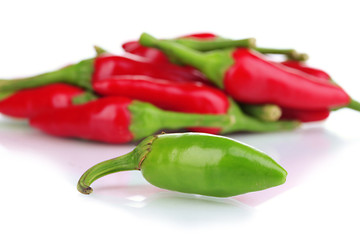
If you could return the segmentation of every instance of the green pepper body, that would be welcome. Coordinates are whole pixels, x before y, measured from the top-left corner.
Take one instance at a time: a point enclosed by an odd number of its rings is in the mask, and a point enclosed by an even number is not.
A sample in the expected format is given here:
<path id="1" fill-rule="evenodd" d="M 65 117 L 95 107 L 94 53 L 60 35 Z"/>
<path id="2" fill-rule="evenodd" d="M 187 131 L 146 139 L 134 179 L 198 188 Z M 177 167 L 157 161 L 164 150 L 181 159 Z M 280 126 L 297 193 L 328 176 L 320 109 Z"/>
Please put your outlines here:
<path id="1" fill-rule="evenodd" d="M 261 190 L 279 185 L 285 182 L 287 174 L 285 170 L 267 155 L 255 149 L 231 139 L 225 137 L 214 135 L 198 133 L 178 133 L 173 134 L 163 134 L 146 138 L 130 153 L 123 156 L 100 163 L 91 168 L 79 179 L 78 190 L 83 193 L 87 194 L 91 192 L 90 184 L 97 179 L 105 175 L 119 171 L 130 170 L 141 170 L 143 175 L 148 182 L 158 187 L 170 190 L 188 193 L 219 197 L 229 197 L 249 192 Z"/>
<path id="2" fill-rule="evenodd" d="M 181 192 L 220 197 L 227 197 L 260 190 L 285 183 L 287 172 L 267 155 L 252 148 L 235 141 L 228 138 L 203 134 L 189 134 L 177 134 L 161 135 L 152 143 L 150 152 L 147 155 L 141 165 L 141 170 L 146 180 L 157 187 Z"/>

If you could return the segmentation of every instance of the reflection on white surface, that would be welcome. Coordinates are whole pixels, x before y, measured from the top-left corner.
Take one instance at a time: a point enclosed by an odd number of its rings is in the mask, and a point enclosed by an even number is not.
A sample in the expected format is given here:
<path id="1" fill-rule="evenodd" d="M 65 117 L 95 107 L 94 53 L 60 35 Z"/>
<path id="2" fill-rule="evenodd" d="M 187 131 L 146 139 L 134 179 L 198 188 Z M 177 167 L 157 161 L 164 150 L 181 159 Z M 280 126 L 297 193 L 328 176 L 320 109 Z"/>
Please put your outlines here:
<path id="1" fill-rule="evenodd" d="M 93 211 L 103 211 L 103 208 L 110 208 L 105 217 L 110 218 L 114 221 L 118 218 L 117 214 L 126 215 L 126 219 L 119 217 L 119 223 L 129 227 L 134 223 L 142 222 L 146 224 L 166 224 L 170 226 L 182 226 L 186 228 L 207 228 L 212 225 L 219 226 L 221 218 L 221 226 L 236 226 L 240 223 L 245 225 L 252 221 L 256 215 L 255 209 L 261 208 L 263 212 L 269 211 L 269 216 L 263 218 L 263 226 L 267 225 L 264 219 L 272 218 L 274 210 L 284 208 L 284 203 L 280 206 L 273 204 L 273 208 L 262 208 L 271 200 L 276 198 L 281 205 L 279 195 L 285 193 L 299 185 L 313 172 L 322 172 L 317 169 L 329 165 L 339 153 L 344 152 L 353 145 L 358 146 L 360 138 L 358 132 L 344 130 L 339 134 L 333 126 L 338 120 L 334 119 L 322 124 L 310 124 L 292 132 L 283 132 L 260 134 L 235 134 L 229 136 L 263 151 L 280 163 L 288 172 L 287 182 L 280 186 L 265 190 L 223 199 L 168 191 L 156 187 L 146 182 L 139 171 L 129 171 L 108 175 L 94 182 L 92 186 L 95 191 L 89 196 L 82 195 L 76 191 L 76 183 L 83 172 L 96 163 L 127 153 L 135 147 L 136 143 L 116 145 L 52 137 L 30 128 L 25 122 L 0 118 L 0 162 L 2 169 L 12 168 L 17 169 L 18 176 L 11 181 L 6 189 L 13 196 L 17 194 L 16 188 L 23 188 L 23 177 L 31 186 L 32 190 L 26 190 L 27 195 L 31 194 L 36 198 L 53 200 L 55 205 L 64 204 L 65 213 L 74 216 L 73 212 L 83 208 L 82 213 L 86 215 L 89 208 L 93 209 L 89 214 Z M 52 205 L 39 211 L 45 216 Z M 359 120 L 355 117 L 348 121 L 353 125 Z M 2 175 L 9 178 L 14 175 L 10 173 Z M 16 197 L 16 201 L 22 201 L 21 195 Z M 293 202 L 298 208 L 302 203 Z M 80 219 L 72 221 L 84 221 L 80 215 Z M 307 196 L 315 199 L 320 196 Z M 349 112 L 344 112 L 345 119 Z M 320 186 L 325 188 L 326 183 Z M 25 165 L 27 169 L 21 169 Z M 101 212 L 96 216 L 102 216 Z"/>
<path id="2" fill-rule="evenodd" d="M 238 134 L 229 136 L 262 150 L 271 156 L 283 166 L 288 172 L 287 182 L 281 186 L 258 192 L 250 193 L 228 199 L 219 199 L 211 198 L 206 200 L 195 196 L 171 192 L 157 188 L 147 183 L 138 172 L 124 172 L 107 176 L 93 183 L 94 192 L 93 196 L 100 199 L 106 199 L 110 202 L 115 202 L 119 207 L 149 208 L 153 207 L 157 208 L 165 202 L 172 202 L 177 205 L 185 204 L 177 210 L 182 212 L 189 202 L 196 204 L 200 202 L 212 206 L 218 207 L 231 205 L 235 209 L 234 200 L 250 206 L 256 206 L 296 185 L 313 167 L 319 164 L 345 143 L 346 142 L 330 132 L 319 123 L 293 132 L 284 132 L 261 134 Z M 124 154 L 132 150 L 136 144 L 113 145 L 70 139 L 57 138 L 43 134 L 28 127 L 26 122 L 0 118 L 0 149 L 6 149 L 11 152 L 17 152 L 20 148 L 23 153 L 38 155 L 51 161 L 62 170 L 65 176 L 70 177 L 70 181 L 75 184 L 79 176 L 89 167 L 101 161 Z"/>

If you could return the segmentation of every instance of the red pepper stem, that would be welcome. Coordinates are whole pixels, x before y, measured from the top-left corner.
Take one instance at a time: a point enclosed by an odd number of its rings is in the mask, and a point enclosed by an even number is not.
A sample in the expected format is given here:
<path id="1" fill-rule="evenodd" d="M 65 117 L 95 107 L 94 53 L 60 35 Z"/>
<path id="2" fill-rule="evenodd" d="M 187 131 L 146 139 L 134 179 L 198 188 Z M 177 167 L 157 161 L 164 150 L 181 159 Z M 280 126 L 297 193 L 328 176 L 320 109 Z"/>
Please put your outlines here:
<path id="1" fill-rule="evenodd" d="M 230 121 L 229 117 L 224 114 L 219 115 L 211 114 L 198 114 L 182 113 L 166 111 L 162 111 L 160 114 L 160 117 L 163 128 L 168 129 L 179 129 L 189 127 L 220 127 Z"/>
<path id="2" fill-rule="evenodd" d="M 97 45 L 94 45 L 94 49 L 96 53 L 97 56 L 107 53 L 110 53 L 108 51 L 101 47 Z"/>
<path id="3" fill-rule="evenodd" d="M 136 170 L 138 166 L 138 162 L 134 156 L 134 151 L 133 151 L 125 155 L 115 158 L 102 162 L 92 167 L 85 172 L 81 177 L 78 182 L 77 187 L 78 191 L 84 194 L 89 194 L 93 191 L 90 185 L 96 180 L 106 175 L 117 172 L 121 171 Z"/>
<path id="4" fill-rule="evenodd" d="M 3 91 L 17 91 L 23 89 L 36 87 L 59 82 L 64 78 L 63 73 L 60 69 L 55 71 L 46 73 L 31 77 L 27 78 L 9 80 L 0 82 L 0 90 Z"/>
<path id="5" fill-rule="evenodd" d="M 206 55 L 196 50 L 187 47 L 175 42 L 174 40 L 160 40 L 155 38 L 147 33 L 143 33 L 139 40 L 141 44 L 148 47 L 152 47 L 159 48 L 165 51 L 166 54 L 170 56 L 174 56 L 179 59 L 182 63 L 193 66 L 196 68 L 201 69 L 203 68 L 207 61 Z"/>
<path id="6" fill-rule="evenodd" d="M 161 130 L 167 129 L 176 130 L 191 127 L 208 127 L 221 128 L 222 126 L 226 126 L 230 124 L 230 116 L 225 114 L 218 115 L 202 114 L 183 113 L 177 112 L 165 111 L 156 107 L 151 104 L 138 101 L 133 101 L 128 107 L 131 113 L 132 119 L 131 126 L 130 124 L 129 128 L 133 135 L 135 140 L 141 139 L 157 132 Z"/>
<path id="7" fill-rule="evenodd" d="M 178 60 L 184 64 L 193 66 L 198 69 L 205 74 L 207 78 L 216 84 L 219 88 L 224 88 L 223 78 L 228 68 L 234 64 L 234 60 L 232 56 L 233 50 L 232 48 L 228 48 L 224 50 L 212 51 L 205 53 L 200 52 L 187 47 L 182 45 L 178 43 L 173 40 L 160 40 L 155 38 L 147 33 L 143 33 L 140 38 L 140 43 L 145 46 L 158 48 L 160 49 L 171 58 L 175 57 L 176 60 Z"/>
<path id="8" fill-rule="evenodd" d="M 88 59 L 80 62 L 76 64 L 72 65 L 50 72 L 31 77 L 26 78 L 9 80 L 5 81 L 0 81 L 0 91 L 17 91 L 22 89 L 31 88 L 47 85 L 53 83 L 66 83 L 82 87 L 88 89 L 92 90 L 91 82 L 91 78 L 93 70 L 93 59 Z"/>
<path id="9" fill-rule="evenodd" d="M 234 40 L 221 38 L 217 38 L 208 40 L 204 39 L 199 40 L 195 38 L 183 38 L 175 39 L 174 41 L 187 47 L 195 50 L 202 51 L 210 51 L 218 49 L 230 48 L 237 47 L 254 48 L 256 44 L 256 42 L 255 38 L 250 38 L 246 39 Z"/>
<path id="10" fill-rule="evenodd" d="M 280 107 L 276 105 L 272 104 L 261 104 L 257 105 L 249 104 L 242 104 L 244 103 L 240 104 L 243 111 L 247 114 L 260 120 L 267 121 L 277 121 L 281 116 L 282 112 Z"/>
<path id="11" fill-rule="evenodd" d="M 292 49 L 281 49 L 267 48 L 255 47 L 253 49 L 261 53 L 266 54 L 281 54 L 286 55 L 289 59 L 299 61 L 304 61 L 308 59 L 308 55 L 299 53 L 296 50 Z"/>
<path id="12" fill-rule="evenodd" d="M 98 98 L 94 93 L 90 92 L 85 92 L 72 98 L 72 102 L 74 105 L 78 105 L 87 103 L 93 100 L 99 99 Z"/>
<path id="13" fill-rule="evenodd" d="M 11 92 L 7 91 L 5 92 L 0 92 L 0 101 L 1 101 L 11 96 L 14 92 Z"/>
<path id="14" fill-rule="evenodd" d="M 300 122 L 296 121 L 282 121 L 270 122 L 262 121 L 256 118 L 245 115 L 233 100 L 230 100 L 231 104 L 228 113 L 232 118 L 232 124 L 224 127 L 221 133 L 225 134 L 235 132 L 241 131 L 262 132 L 266 132 L 286 130 L 291 130 L 296 128 L 300 126 Z"/>

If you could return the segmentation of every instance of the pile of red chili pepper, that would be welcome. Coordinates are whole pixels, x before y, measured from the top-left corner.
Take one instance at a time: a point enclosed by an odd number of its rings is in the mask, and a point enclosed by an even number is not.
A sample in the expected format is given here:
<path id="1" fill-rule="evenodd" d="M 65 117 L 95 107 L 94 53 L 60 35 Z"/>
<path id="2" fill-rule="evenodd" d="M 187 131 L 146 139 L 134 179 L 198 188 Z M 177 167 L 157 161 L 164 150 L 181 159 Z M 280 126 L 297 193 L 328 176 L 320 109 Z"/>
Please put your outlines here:
<path id="1" fill-rule="evenodd" d="M 360 111 L 360 104 L 354 100 L 324 71 L 310 67 L 305 62 L 308 56 L 291 49 L 277 49 L 256 47 L 254 39 L 231 40 L 209 33 L 192 34 L 172 39 L 157 39 L 144 32 L 138 41 L 125 42 L 122 46 L 126 53 L 122 56 L 114 55 L 96 46 L 97 56 L 57 70 L 28 78 L 5 80 L 0 80 L 0 113 L 11 117 L 28 119 L 31 126 L 56 136 L 77 138 L 114 143 L 122 143 L 140 139 L 160 131 L 175 131 L 184 130 L 220 134 L 243 131 L 260 132 L 296 129 L 303 122 L 312 122 L 326 119 L 331 111 L 345 107 Z M 271 59 L 271 54 L 282 54 L 287 59 L 281 63 Z"/>

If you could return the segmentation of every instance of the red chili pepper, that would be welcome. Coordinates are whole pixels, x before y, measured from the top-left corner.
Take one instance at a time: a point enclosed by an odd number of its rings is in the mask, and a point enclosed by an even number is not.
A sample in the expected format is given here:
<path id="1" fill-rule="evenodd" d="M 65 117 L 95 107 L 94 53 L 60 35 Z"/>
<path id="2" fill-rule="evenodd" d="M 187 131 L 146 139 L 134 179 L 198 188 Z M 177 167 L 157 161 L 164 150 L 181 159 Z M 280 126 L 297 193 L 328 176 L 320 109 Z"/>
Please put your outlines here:
<path id="1" fill-rule="evenodd" d="M 305 74 L 308 74 L 314 77 L 316 77 L 317 81 L 331 83 L 338 86 L 332 79 L 329 74 L 324 71 L 323 70 L 307 66 L 306 64 L 300 61 L 287 60 L 289 61 L 282 62 L 282 64 L 293 69 L 295 69 L 300 71 Z M 328 110 L 322 109 L 324 110 L 318 110 L 318 112 L 306 111 L 297 113 L 297 115 L 301 114 L 303 118 L 308 120 L 306 121 L 311 121 L 311 119 L 314 119 L 314 121 L 318 120 L 322 120 L 320 116 L 324 119 L 327 117 L 325 113 L 327 110 L 329 115 L 330 111 Z M 360 111 L 360 103 L 355 100 L 351 98 L 349 104 L 345 107 L 358 111 Z"/>
<path id="2" fill-rule="evenodd" d="M 206 32 L 200 32 L 202 33 L 197 33 L 189 34 L 179 37 L 180 38 L 188 38 L 205 39 L 213 39 L 219 37 L 215 34 Z"/>
<path id="3" fill-rule="evenodd" d="M 143 75 L 156 78 L 166 79 L 177 82 L 188 82 L 205 81 L 202 77 L 196 76 L 189 71 L 185 70 L 181 67 L 176 65 L 164 63 L 160 64 L 151 62 L 144 58 L 135 56 L 131 57 L 106 55 L 104 56 L 100 56 L 95 59 L 94 66 L 93 82 L 108 78 L 113 76 L 122 75 Z"/>
<path id="4" fill-rule="evenodd" d="M 33 116 L 43 111 L 56 108 L 63 108 L 72 105 L 72 99 L 84 93 L 83 89 L 73 86 L 65 84 L 60 83 L 58 84 L 52 84 L 32 89 L 27 89 L 23 90 L 13 93 L 6 94 L 2 99 L 0 96 L 0 112 L 4 114 L 12 117 L 21 118 L 28 118 Z"/>
<path id="5" fill-rule="evenodd" d="M 139 75 L 146 75 L 151 77 L 167 79 L 178 82 L 192 82 L 196 81 L 209 82 L 202 76 L 198 76 L 182 67 L 172 64 L 160 64 L 151 62 L 146 59 L 134 55 L 133 57 L 127 56 L 115 56 L 106 54 L 93 59 L 88 59 L 52 72 L 46 73 L 32 77 L 7 81 L 6 80 L 0 81 L 0 91 L 16 91 L 27 88 L 32 88 L 59 82 L 66 83 L 82 87 L 88 89 L 92 90 L 92 82 L 96 81 L 116 75 L 130 75 L 134 74 Z"/>
<path id="6" fill-rule="evenodd" d="M 331 81 L 331 79 L 330 75 L 326 73 L 326 72 L 319 69 L 313 68 L 308 66 L 302 62 L 300 61 L 288 60 L 280 63 L 291 68 L 297 69 L 303 72 L 311 75 L 320 79 L 322 79 L 326 81 Z"/>
<path id="7" fill-rule="evenodd" d="M 202 126 L 206 127 L 215 126 L 221 126 L 228 122 L 228 116 L 224 115 L 212 115 L 190 114 L 180 113 L 165 111 L 159 109 L 150 104 L 132 100 L 124 97 L 106 97 L 80 105 L 75 105 L 59 109 L 53 109 L 39 114 L 30 119 L 30 125 L 43 131 L 56 136 L 67 137 L 73 137 L 112 143 L 122 143 L 143 138 L 160 130 L 167 129 L 180 129 L 186 127 L 191 127 Z"/>
<path id="8" fill-rule="evenodd" d="M 211 114 L 226 114 L 229 108 L 229 102 L 227 97 L 222 91 L 200 83 L 185 83 L 173 82 L 161 79 L 152 78 L 147 76 L 137 75 L 125 75 L 113 77 L 99 81 L 93 83 L 93 87 L 96 92 L 102 95 L 109 96 L 122 96 L 150 103 L 162 109 L 166 110 L 190 113 Z M 202 128 L 198 129 L 191 129 L 195 131 L 213 133 L 213 134 L 218 133 L 221 129 L 209 129 Z"/>
<path id="9" fill-rule="evenodd" d="M 155 48 L 150 48 L 142 46 L 138 41 L 130 41 L 123 44 L 122 43 L 122 47 L 126 52 L 139 56 L 144 57 L 150 60 L 155 63 L 170 63 L 166 55 L 159 50 Z"/>
<path id="10" fill-rule="evenodd" d="M 297 74 L 280 64 L 269 62 L 259 54 L 248 49 L 243 48 L 214 51 L 207 53 L 203 53 L 191 49 L 170 40 L 158 40 L 147 34 L 141 34 L 140 43 L 146 46 L 159 48 L 172 55 L 185 64 L 191 65 L 199 69 L 212 81 L 218 86 L 223 89 L 235 99 L 241 102 L 255 104 L 272 103 L 283 107 L 299 109 L 324 109 L 348 105 L 350 101 L 349 96 L 340 88 L 329 83 L 320 82 L 310 76 L 306 76 Z"/>
<path id="11" fill-rule="evenodd" d="M 123 44 L 122 43 L 122 48 L 127 52 L 143 57 L 147 58 L 153 62 L 160 63 L 170 63 L 170 62 L 167 56 L 161 51 L 155 48 L 151 48 L 143 46 L 137 41 L 130 41 Z M 185 35 L 178 38 L 186 38 L 205 39 L 213 39 L 217 37 L 215 34 L 209 33 L 195 33 L 193 34 Z"/>
<path id="12" fill-rule="evenodd" d="M 316 110 L 309 110 L 295 109 L 285 108 L 281 108 L 282 112 L 281 119 L 286 120 L 293 120 L 295 119 L 302 122 L 308 122 L 319 121 L 324 120 L 329 116 L 330 112 L 328 109 Z"/>
<path id="13" fill-rule="evenodd" d="M 87 103 L 79 105 L 73 105 L 66 108 L 54 109 L 50 111 L 42 112 L 30 119 L 30 125 L 52 135 L 64 137 L 72 137 L 100 141 L 111 143 L 122 143 L 140 139 L 165 129 L 177 129 L 193 127 L 204 127 L 221 128 L 221 133 L 226 133 L 238 131 L 257 131 L 261 132 L 268 131 L 290 130 L 299 126 L 299 122 L 291 121 L 263 122 L 245 115 L 232 103 L 227 114 L 212 115 L 208 114 L 197 114 L 173 112 L 162 110 L 150 104 L 122 97 L 104 97 Z"/>
<path id="14" fill-rule="evenodd" d="M 310 110 L 302 110 L 296 109 L 282 108 L 282 114 L 281 119 L 285 119 L 288 120 L 292 119 L 296 119 L 302 122 L 309 122 L 325 120 L 330 114 L 330 109 Z M 318 82 L 319 81 L 331 82 L 331 77 L 325 72 L 319 69 L 312 68 L 300 61 L 290 60 L 285 61 L 280 63 L 286 66 L 300 71 L 306 74 L 308 74 L 318 78 Z"/>

